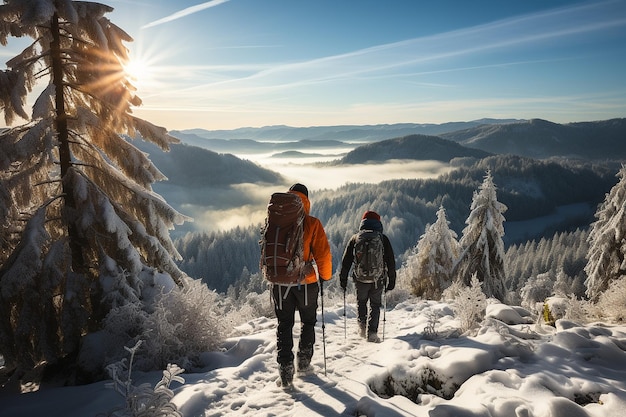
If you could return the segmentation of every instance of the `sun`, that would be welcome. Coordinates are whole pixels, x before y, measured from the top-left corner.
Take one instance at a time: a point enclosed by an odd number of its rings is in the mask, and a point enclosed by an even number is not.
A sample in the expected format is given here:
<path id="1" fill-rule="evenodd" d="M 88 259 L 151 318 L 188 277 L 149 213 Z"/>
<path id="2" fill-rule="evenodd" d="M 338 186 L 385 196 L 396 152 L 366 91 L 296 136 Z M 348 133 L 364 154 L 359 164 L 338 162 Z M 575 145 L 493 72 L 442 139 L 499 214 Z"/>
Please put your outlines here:
<path id="1" fill-rule="evenodd" d="M 142 85 L 149 83 L 151 76 L 151 69 L 149 64 L 147 61 L 140 59 L 132 59 L 124 65 L 124 70 L 129 79 L 133 82 L 134 85 L 138 88 Z"/>
<path id="2" fill-rule="evenodd" d="M 124 75 L 135 88 L 140 96 L 153 94 L 159 91 L 163 85 L 163 80 L 169 78 L 168 69 L 162 65 L 169 55 L 167 51 L 161 46 L 153 42 L 146 42 L 141 36 L 137 41 L 129 46 L 127 61 L 123 63 L 123 69 Z"/>

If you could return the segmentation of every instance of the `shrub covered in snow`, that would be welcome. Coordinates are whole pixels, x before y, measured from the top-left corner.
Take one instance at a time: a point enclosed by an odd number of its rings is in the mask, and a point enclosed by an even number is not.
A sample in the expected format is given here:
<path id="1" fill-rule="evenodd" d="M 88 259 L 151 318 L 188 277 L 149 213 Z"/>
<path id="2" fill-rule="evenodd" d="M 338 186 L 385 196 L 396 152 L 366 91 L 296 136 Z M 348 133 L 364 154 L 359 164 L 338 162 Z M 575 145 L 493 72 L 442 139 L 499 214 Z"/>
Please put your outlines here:
<path id="1" fill-rule="evenodd" d="M 565 318 L 567 312 L 568 298 L 564 297 L 559 297 L 555 296 L 546 298 L 544 305 L 544 318 L 547 323 L 553 324 L 556 320 Z M 545 315 L 549 315 L 549 317 L 545 317 Z"/>
<path id="2" fill-rule="evenodd" d="M 245 293 L 234 299 L 227 298 L 223 300 L 222 313 L 225 320 L 236 325 L 252 320 L 259 317 L 274 317 L 274 309 L 269 288 L 261 293 L 253 292 Z"/>
<path id="3" fill-rule="evenodd" d="M 461 331 L 465 332 L 477 326 L 482 321 L 485 316 L 485 311 L 487 304 L 487 300 L 485 295 L 481 289 L 481 285 L 475 274 L 471 280 L 470 287 L 465 286 L 459 282 L 457 282 L 446 289 L 443 294 L 444 300 L 449 300 L 459 322 Z"/>
<path id="4" fill-rule="evenodd" d="M 543 303 L 549 296 L 553 295 L 554 281 L 550 273 L 542 273 L 528 279 L 520 291 L 521 299 L 521 305 L 527 308 L 533 308 L 538 303 Z"/>
<path id="5" fill-rule="evenodd" d="M 150 304 L 130 303 L 112 309 L 105 319 L 103 330 L 86 336 L 81 350 L 80 361 L 81 368 L 93 378 L 101 376 L 103 368 L 108 364 L 121 360 L 126 354 L 123 347 L 144 340 L 143 344 L 134 354 L 135 367 L 140 370 L 162 369 L 169 363 L 174 362 L 179 363 L 189 369 L 193 369 L 197 356 L 203 352 L 217 349 L 222 340 L 228 322 L 221 317 L 220 296 L 198 280 L 189 280 L 183 288 L 173 287 L 169 292 L 161 291 L 151 296 L 155 297 Z"/>

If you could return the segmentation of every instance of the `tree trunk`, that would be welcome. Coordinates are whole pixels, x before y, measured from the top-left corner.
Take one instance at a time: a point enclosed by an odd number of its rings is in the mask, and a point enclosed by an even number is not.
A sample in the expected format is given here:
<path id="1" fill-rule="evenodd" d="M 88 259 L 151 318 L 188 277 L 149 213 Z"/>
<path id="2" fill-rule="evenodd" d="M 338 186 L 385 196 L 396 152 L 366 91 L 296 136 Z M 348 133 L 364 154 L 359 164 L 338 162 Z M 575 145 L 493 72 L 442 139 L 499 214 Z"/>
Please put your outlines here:
<path id="1" fill-rule="evenodd" d="M 65 178 L 72 166 L 67 117 L 65 106 L 63 67 L 63 58 L 61 48 L 61 34 L 58 14 L 54 13 L 51 24 L 52 41 L 50 47 L 51 51 L 52 73 L 53 83 L 55 87 L 56 128 L 59 150 L 59 155 L 64 207 L 63 218 L 67 225 L 68 239 L 72 257 L 72 270 L 77 273 L 84 273 L 86 269 L 82 250 L 81 239 L 74 222 L 77 210 L 72 187 Z"/>

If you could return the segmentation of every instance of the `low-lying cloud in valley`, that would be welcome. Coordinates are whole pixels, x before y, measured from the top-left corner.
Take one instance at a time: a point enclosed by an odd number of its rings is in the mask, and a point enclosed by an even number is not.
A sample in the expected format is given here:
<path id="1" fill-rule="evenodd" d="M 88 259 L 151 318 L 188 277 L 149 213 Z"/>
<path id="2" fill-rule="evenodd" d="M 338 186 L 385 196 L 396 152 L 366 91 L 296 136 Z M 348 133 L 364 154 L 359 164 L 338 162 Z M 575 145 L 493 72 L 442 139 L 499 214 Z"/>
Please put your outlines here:
<path id="1" fill-rule="evenodd" d="M 321 164 L 320 160 L 329 160 L 325 158 L 316 158 L 305 163 L 272 158 L 265 156 L 255 159 L 256 163 L 283 175 L 286 181 L 284 185 L 251 184 L 239 184 L 224 188 L 208 187 L 204 189 L 185 190 L 178 187 L 162 187 L 160 191 L 166 199 L 184 214 L 194 218 L 194 222 L 176 230 L 215 231 L 228 230 L 238 226 L 245 227 L 263 222 L 266 214 L 266 206 L 272 192 L 285 191 L 291 183 L 300 182 L 306 185 L 311 192 L 310 196 L 314 206 L 316 190 L 333 190 L 349 183 L 378 183 L 385 180 L 396 179 L 434 178 L 453 169 L 449 164 L 436 161 L 419 161 L 395 160 L 385 163 L 361 165 L 339 165 Z M 252 159 L 248 154 L 246 159 Z"/>
<path id="2" fill-rule="evenodd" d="M 394 160 L 380 164 L 354 165 L 304 165 L 286 164 L 279 167 L 271 167 L 285 176 L 306 184 L 311 190 L 322 189 L 336 189 L 348 183 L 378 183 L 386 180 L 397 179 L 434 178 L 451 170 L 449 164 L 436 161 Z"/>

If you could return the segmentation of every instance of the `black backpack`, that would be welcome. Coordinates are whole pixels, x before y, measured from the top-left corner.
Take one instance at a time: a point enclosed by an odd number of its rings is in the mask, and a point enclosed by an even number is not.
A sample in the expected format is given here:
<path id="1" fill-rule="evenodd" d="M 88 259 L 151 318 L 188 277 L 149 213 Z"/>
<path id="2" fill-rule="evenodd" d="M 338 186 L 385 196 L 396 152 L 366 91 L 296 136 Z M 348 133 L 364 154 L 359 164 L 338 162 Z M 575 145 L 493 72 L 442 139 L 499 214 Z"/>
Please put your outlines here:
<path id="1" fill-rule="evenodd" d="M 306 263 L 303 258 L 303 235 L 305 212 L 301 198 L 294 193 L 273 193 L 270 199 L 265 224 L 262 230 L 260 243 L 261 249 L 260 268 L 265 279 L 273 283 L 286 284 L 292 284 L 301 282 L 307 272 L 305 269 Z"/>
<path id="2" fill-rule="evenodd" d="M 384 276 L 385 271 L 383 238 L 382 233 L 371 230 L 360 230 L 357 235 L 353 253 L 354 257 L 353 266 L 353 272 L 356 280 L 365 283 L 374 283 Z"/>

